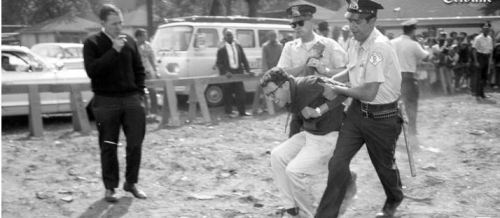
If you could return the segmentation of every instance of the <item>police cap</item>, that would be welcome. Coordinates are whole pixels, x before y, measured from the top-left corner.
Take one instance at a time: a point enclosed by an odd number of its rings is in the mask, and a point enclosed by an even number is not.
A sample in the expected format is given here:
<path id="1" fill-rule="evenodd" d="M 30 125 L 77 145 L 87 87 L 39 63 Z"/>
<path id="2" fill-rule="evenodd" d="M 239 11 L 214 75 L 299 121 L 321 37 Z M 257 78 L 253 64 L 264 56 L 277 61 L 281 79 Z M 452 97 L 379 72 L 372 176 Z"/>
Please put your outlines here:
<path id="1" fill-rule="evenodd" d="M 375 15 L 377 14 L 377 10 L 382 9 L 384 9 L 382 5 L 376 2 L 369 0 L 346 0 L 348 5 L 347 11 L 352 13 L 365 14 L 371 14 Z"/>
<path id="2" fill-rule="evenodd" d="M 311 16 L 316 12 L 316 8 L 314 6 L 305 4 L 302 4 L 298 5 L 293 5 L 286 10 L 286 12 L 289 18 L 297 19 L 304 18 Z"/>
<path id="3" fill-rule="evenodd" d="M 408 20 L 407 20 L 401 23 L 402 26 L 409 26 L 416 25 L 418 21 L 418 20 L 413 18 Z"/>

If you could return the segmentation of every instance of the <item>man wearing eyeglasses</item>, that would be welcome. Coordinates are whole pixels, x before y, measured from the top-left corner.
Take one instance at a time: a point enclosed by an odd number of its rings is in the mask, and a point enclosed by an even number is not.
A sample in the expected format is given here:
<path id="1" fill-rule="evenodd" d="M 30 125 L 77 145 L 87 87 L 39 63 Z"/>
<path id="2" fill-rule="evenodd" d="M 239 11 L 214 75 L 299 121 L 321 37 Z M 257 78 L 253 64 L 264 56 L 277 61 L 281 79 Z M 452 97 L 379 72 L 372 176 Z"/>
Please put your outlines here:
<path id="1" fill-rule="evenodd" d="M 314 32 L 315 23 L 311 21 L 316 10 L 315 6 L 303 4 L 301 5 L 294 5 L 287 9 L 287 14 L 292 20 L 290 24 L 295 31 L 297 39 L 296 39 L 285 44 L 279 61 L 277 65 L 278 67 L 283 68 L 290 74 L 294 76 L 306 76 L 306 70 L 309 66 L 315 69 L 315 74 L 332 76 L 337 72 L 339 72 L 338 68 L 344 68 L 346 61 L 346 54 L 344 50 L 335 40 L 319 35 Z M 323 50 L 318 52 L 318 48 L 324 48 Z"/>
<path id="2" fill-rule="evenodd" d="M 275 183 L 281 193 L 284 204 L 283 211 L 293 216 L 308 217 L 313 217 L 315 199 L 310 188 L 313 185 L 309 183 L 311 176 L 326 172 L 328 161 L 332 155 L 337 137 L 344 115 L 344 107 L 342 103 L 347 97 L 339 96 L 330 101 L 323 96 L 324 88 L 321 84 L 325 82 L 323 78 L 318 76 L 298 77 L 293 77 L 287 74 L 283 69 L 275 67 L 265 73 L 261 80 L 260 84 L 265 95 L 276 103 L 277 107 L 285 107 L 291 114 L 295 115 L 293 119 L 299 119 L 302 124 L 300 128 L 304 131 L 294 130 L 291 137 L 271 151 L 271 165 Z"/>
<path id="3" fill-rule="evenodd" d="M 337 81 L 350 83 L 350 87 L 346 87 L 325 83 L 325 96 L 331 100 L 339 94 L 354 98 L 343 122 L 332 158 L 329 163 L 329 173 L 327 186 L 317 211 L 316 218 L 332 218 L 337 217 L 351 176 L 349 172 L 351 160 L 365 143 L 373 165 L 382 184 L 386 196 L 386 200 L 381 212 L 376 217 L 393 217 L 403 198 L 402 186 L 399 173 L 395 160 L 395 152 L 396 142 L 401 132 L 402 120 L 398 113 L 397 102 L 401 94 L 401 70 L 396 52 L 388 39 L 376 28 L 377 10 L 383 9 L 382 5 L 370 0 L 347 0 L 348 8 L 345 16 L 349 23 L 354 39 L 349 42 L 347 53 L 349 58 L 346 71 L 339 73 L 331 78 Z"/>

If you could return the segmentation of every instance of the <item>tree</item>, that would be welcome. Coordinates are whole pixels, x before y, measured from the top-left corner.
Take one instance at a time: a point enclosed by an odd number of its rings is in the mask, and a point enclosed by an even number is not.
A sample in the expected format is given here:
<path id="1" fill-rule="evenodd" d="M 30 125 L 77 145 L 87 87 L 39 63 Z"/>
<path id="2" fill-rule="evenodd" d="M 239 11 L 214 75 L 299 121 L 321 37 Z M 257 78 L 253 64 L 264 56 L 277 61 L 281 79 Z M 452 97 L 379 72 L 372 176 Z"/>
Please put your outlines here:
<path id="1" fill-rule="evenodd" d="M 37 0 L 10 0 L 8 1 L 2 1 L 2 20 L 3 24 L 15 24 L 32 25 L 73 12 L 74 12 L 74 15 L 80 15 L 92 10 L 88 0 L 43 0 L 45 1 Z"/>
<path id="2" fill-rule="evenodd" d="M 209 15 L 212 16 L 219 16 L 223 15 L 223 3 L 222 5 L 221 0 L 213 0 L 210 8 Z"/>
<path id="3" fill-rule="evenodd" d="M 497 1 L 493 1 L 487 4 L 486 5 L 486 6 L 480 8 L 480 9 L 484 15 L 496 15 L 500 9 L 500 1 L 496 0 Z"/>
<path id="4" fill-rule="evenodd" d="M 251 17 L 257 17 L 257 11 L 259 4 L 259 0 L 246 0 L 246 1 L 248 5 L 248 16 Z"/>

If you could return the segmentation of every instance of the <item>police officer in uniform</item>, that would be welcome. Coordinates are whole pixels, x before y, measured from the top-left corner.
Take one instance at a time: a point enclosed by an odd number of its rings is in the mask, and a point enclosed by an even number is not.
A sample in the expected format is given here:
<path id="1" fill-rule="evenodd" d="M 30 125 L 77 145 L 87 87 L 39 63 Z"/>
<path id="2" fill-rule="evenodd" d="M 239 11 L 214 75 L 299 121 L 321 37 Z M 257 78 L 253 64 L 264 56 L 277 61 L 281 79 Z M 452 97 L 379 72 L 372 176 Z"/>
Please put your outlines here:
<path id="1" fill-rule="evenodd" d="M 291 26 L 295 31 L 298 38 L 285 44 L 279 60 L 277 66 L 278 67 L 285 69 L 285 71 L 294 76 L 304 76 L 304 73 L 307 67 L 313 67 L 318 74 L 332 76 L 337 68 L 344 68 L 346 61 L 346 54 L 343 48 L 333 39 L 324 37 L 315 33 L 314 30 L 315 25 L 312 21 L 313 15 L 316 11 L 316 7 L 309 5 L 303 4 L 301 5 L 294 5 L 288 8 L 287 11 L 288 16 L 292 18 Z M 310 58 L 318 56 L 319 52 L 319 58 Z M 317 51 L 322 48 L 322 51 Z"/>
<path id="2" fill-rule="evenodd" d="M 389 40 L 376 28 L 377 10 L 383 9 L 382 5 L 370 0 L 348 0 L 348 8 L 345 16 L 349 23 L 354 39 L 349 42 L 348 51 L 348 62 L 346 70 L 332 77 L 335 81 L 349 82 L 351 86 L 345 87 L 328 84 L 324 87 L 331 91 L 331 99 L 337 94 L 342 94 L 353 98 L 341 128 L 333 156 L 329 163 L 329 172 L 327 185 L 316 214 L 316 218 L 328 218 L 337 217 L 350 179 L 349 167 L 351 160 L 361 147 L 366 144 L 370 158 L 381 182 L 387 198 L 381 212 L 376 215 L 380 217 L 389 217 L 393 215 L 403 199 L 402 187 L 398 169 L 395 162 L 395 148 L 397 139 L 401 132 L 402 119 L 398 115 L 397 102 L 400 96 L 401 80 L 401 71 L 396 53 Z M 328 92 L 324 95 L 330 99 Z"/>
<path id="3" fill-rule="evenodd" d="M 417 64 L 425 58 L 429 56 L 429 54 L 418 42 L 414 40 L 417 21 L 416 19 L 411 19 L 401 23 L 403 27 L 403 35 L 391 40 L 398 57 L 402 72 L 401 96 L 404 103 L 409 120 L 409 133 L 413 141 L 416 142 L 416 138 L 417 130 L 416 125 L 419 91 L 417 71 Z"/>

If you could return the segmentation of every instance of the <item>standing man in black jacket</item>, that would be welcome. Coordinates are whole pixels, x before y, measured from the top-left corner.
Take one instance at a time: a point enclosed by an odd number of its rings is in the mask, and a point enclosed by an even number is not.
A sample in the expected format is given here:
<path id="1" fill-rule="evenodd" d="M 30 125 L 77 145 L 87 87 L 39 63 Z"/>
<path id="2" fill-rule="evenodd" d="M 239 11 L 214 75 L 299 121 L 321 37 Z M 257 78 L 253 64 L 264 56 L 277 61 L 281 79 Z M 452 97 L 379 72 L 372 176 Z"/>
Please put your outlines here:
<path id="1" fill-rule="evenodd" d="M 120 128 L 122 126 L 126 139 L 126 170 L 125 174 L 126 180 L 123 187 L 125 191 L 131 192 L 137 198 L 146 199 L 145 193 L 137 189 L 135 185 L 138 181 L 141 158 L 142 143 L 145 135 L 145 108 L 143 103 L 145 84 L 145 74 L 140 55 L 134 39 L 130 36 L 121 33 L 123 20 L 121 11 L 116 6 L 106 3 L 100 10 L 99 17 L 103 26 L 102 30 L 86 39 L 83 47 L 85 69 L 91 80 L 91 86 L 94 93 L 94 101 L 92 107 L 99 136 L 99 144 L 101 152 L 101 160 L 102 176 L 105 188 L 105 200 L 112 203 L 117 201 L 115 190 L 119 184 L 119 167 L 117 153 L 117 148 L 119 140 Z"/>
<path id="2" fill-rule="evenodd" d="M 248 62 L 245 54 L 241 46 L 233 40 L 233 32 L 229 29 L 224 29 L 224 38 L 225 42 L 223 46 L 218 50 L 216 64 L 219 70 L 221 75 L 225 75 L 229 78 L 234 74 L 242 74 L 246 73 L 250 74 L 250 70 Z M 232 110 L 232 106 L 233 102 L 235 102 L 240 116 L 250 116 L 250 114 L 245 111 L 245 93 L 244 86 L 242 82 L 225 83 L 223 87 L 224 105 L 225 113 L 229 116 L 233 117 Z"/>

